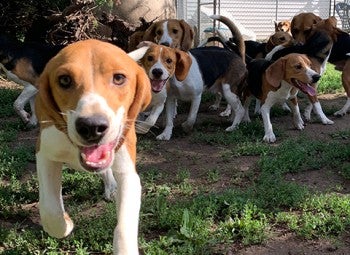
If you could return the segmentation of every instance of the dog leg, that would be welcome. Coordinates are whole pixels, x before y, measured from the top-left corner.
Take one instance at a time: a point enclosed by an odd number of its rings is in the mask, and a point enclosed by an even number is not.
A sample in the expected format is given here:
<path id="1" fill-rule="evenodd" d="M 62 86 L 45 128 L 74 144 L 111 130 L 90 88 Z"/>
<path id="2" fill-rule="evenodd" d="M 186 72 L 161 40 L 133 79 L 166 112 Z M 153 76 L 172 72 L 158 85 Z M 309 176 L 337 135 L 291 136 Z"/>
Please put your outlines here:
<path id="1" fill-rule="evenodd" d="M 191 131 L 192 130 L 197 117 L 198 112 L 201 100 L 201 94 L 200 94 L 191 101 L 191 104 L 189 114 L 186 121 L 182 123 L 182 127 L 185 132 L 187 133 Z"/>
<path id="2" fill-rule="evenodd" d="M 111 169 L 109 168 L 101 173 L 100 174 L 104 184 L 104 196 L 107 201 L 111 201 L 114 200 L 117 187 L 117 184 L 113 175 L 113 173 Z"/>
<path id="3" fill-rule="evenodd" d="M 165 128 L 161 134 L 156 137 L 157 140 L 168 140 L 170 139 L 172 135 L 173 125 L 173 121 L 176 111 L 176 107 L 177 103 L 176 98 L 172 97 L 167 97 L 166 104 L 166 123 Z"/>
<path id="4" fill-rule="evenodd" d="M 230 105 L 232 110 L 233 110 L 235 115 L 231 126 L 225 129 L 225 131 L 232 131 L 238 127 L 242 120 L 245 115 L 245 110 L 243 107 L 239 98 L 236 94 L 232 93 L 230 84 L 224 84 L 222 85 L 223 91 L 223 93 L 226 100 Z"/>
<path id="5" fill-rule="evenodd" d="M 115 159 L 113 169 L 118 184 L 117 189 L 117 204 L 118 222 L 114 232 L 113 247 L 114 245 L 114 255 L 135 255 L 139 254 L 138 247 L 138 229 L 139 215 L 141 200 L 141 186 L 140 179 L 137 173 L 133 162 L 125 145 L 123 145 L 115 155 Z"/>
<path id="6" fill-rule="evenodd" d="M 331 120 L 327 118 L 322 109 L 321 105 L 319 101 L 318 101 L 313 104 L 313 108 L 315 112 L 323 124 L 328 125 L 333 124 L 335 123 Z"/>
<path id="7" fill-rule="evenodd" d="M 216 99 L 215 98 L 215 102 L 214 104 L 209 106 L 209 110 L 213 111 L 217 111 L 219 109 L 221 100 L 222 98 L 222 94 L 219 92 L 218 91 L 215 95 Z"/>
<path id="8" fill-rule="evenodd" d="M 258 99 L 256 99 L 255 108 L 254 110 L 254 114 L 259 115 L 261 114 L 261 101 Z"/>
<path id="9" fill-rule="evenodd" d="M 30 125 L 35 126 L 37 123 L 37 119 L 35 114 L 34 101 L 35 95 L 37 94 L 38 90 L 31 84 L 27 82 L 23 81 L 22 84 L 24 84 L 24 89 L 15 101 L 14 104 L 14 108 L 16 112 L 20 117 L 24 123 L 28 123 Z M 27 112 L 24 110 L 25 104 L 29 101 L 31 106 L 32 116 Z"/>
<path id="10" fill-rule="evenodd" d="M 293 122 L 296 129 L 300 130 L 304 129 L 304 121 L 302 119 L 300 112 L 300 111 L 296 96 L 290 99 L 290 100 L 292 104 L 291 105 L 293 116 Z"/>
<path id="11" fill-rule="evenodd" d="M 348 59 L 345 63 L 342 73 L 342 83 L 347 96 L 347 100 L 345 104 L 342 108 L 342 109 L 334 113 L 335 116 L 343 116 L 349 111 L 350 107 L 350 58 L 348 58 Z"/>
<path id="12" fill-rule="evenodd" d="M 31 127 L 35 127 L 37 125 L 38 121 L 35 111 L 35 96 L 37 92 L 35 92 L 35 94 L 31 97 L 29 101 L 31 110 L 31 115 L 29 119 L 29 123 L 28 121 L 27 126 L 31 128 Z"/>
<path id="13" fill-rule="evenodd" d="M 64 208 L 61 190 L 62 190 L 62 163 L 56 162 L 50 160 L 44 156 L 42 151 L 39 151 L 36 156 L 37 160 L 37 169 L 39 185 L 39 207 L 41 222 L 45 231 L 51 236 L 58 238 L 63 238 L 70 234 L 73 229 L 74 225 L 68 214 L 66 213 Z"/>
<path id="14" fill-rule="evenodd" d="M 263 141 L 270 143 L 272 143 L 276 141 L 276 139 L 275 135 L 273 131 L 272 124 L 270 120 L 270 109 L 273 106 L 265 102 L 262 106 L 261 109 L 261 113 L 263 120 L 264 127 L 265 133 L 264 138 L 263 136 Z"/>
<path id="15" fill-rule="evenodd" d="M 304 111 L 304 117 L 306 120 L 306 121 L 310 122 L 311 120 L 311 113 L 313 108 L 313 104 L 312 103 L 308 103 Z"/>
<path id="16" fill-rule="evenodd" d="M 158 119 L 164 108 L 164 104 L 159 104 L 161 105 L 155 106 L 153 107 L 150 114 L 145 121 L 139 122 L 137 123 L 136 128 L 136 132 L 140 134 L 145 134 L 149 131 L 151 127 L 153 127 Z"/>

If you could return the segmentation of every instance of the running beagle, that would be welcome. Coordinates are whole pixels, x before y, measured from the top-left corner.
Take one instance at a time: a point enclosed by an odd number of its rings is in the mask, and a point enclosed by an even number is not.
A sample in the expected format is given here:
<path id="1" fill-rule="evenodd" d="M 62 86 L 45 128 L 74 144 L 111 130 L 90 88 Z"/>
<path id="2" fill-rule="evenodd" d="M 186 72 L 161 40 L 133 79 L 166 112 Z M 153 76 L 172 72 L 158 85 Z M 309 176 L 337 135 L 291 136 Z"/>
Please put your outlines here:
<path id="1" fill-rule="evenodd" d="M 248 114 L 249 108 L 249 96 L 253 95 L 261 101 L 261 113 L 263 120 L 265 132 L 263 139 L 266 142 L 272 143 L 276 141 L 276 139 L 270 119 L 270 110 L 273 105 L 277 103 L 283 103 L 290 98 L 293 115 L 293 121 L 296 128 L 300 130 L 304 129 L 304 123 L 301 117 L 297 100 L 297 94 L 299 90 L 313 97 L 316 93 L 315 88 L 310 85 L 317 82 L 321 76 L 311 68 L 311 62 L 306 55 L 293 53 L 285 56 L 273 62 L 263 59 L 256 59 L 251 61 L 247 66 L 248 69 L 247 86 L 244 93 L 244 98 L 246 114 Z"/>
<path id="2" fill-rule="evenodd" d="M 73 222 L 64 208 L 62 193 L 62 164 L 66 163 L 71 167 L 78 170 L 84 170 L 94 173 L 104 173 L 110 185 L 114 182 L 113 173 L 118 185 L 116 192 L 118 223 L 114 231 L 114 238 L 113 242 L 114 254 L 130 255 L 138 254 L 138 225 L 141 194 L 140 180 L 135 168 L 136 148 L 135 120 L 139 112 L 145 109 L 151 98 L 150 82 L 145 72 L 134 60 L 118 47 L 108 43 L 91 39 L 74 43 L 66 47 L 49 61 L 40 77 L 38 94 L 35 101 L 36 111 L 40 125 L 40 134 L 38 139 L 36 151 L 37 169 L 39 184 L 39 206 L 41 221 L 44 229 L 48 234 L 57 238 L 62 238 L 70 234 L 73 229 Z"/>

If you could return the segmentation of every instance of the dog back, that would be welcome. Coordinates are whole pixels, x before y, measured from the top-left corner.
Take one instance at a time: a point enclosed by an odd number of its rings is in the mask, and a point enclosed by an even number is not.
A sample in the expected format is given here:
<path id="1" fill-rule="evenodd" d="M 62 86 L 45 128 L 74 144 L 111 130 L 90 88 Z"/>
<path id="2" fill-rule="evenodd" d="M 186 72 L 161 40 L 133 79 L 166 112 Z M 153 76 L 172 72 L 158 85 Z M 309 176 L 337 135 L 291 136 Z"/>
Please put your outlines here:
<path id="1" fill-rule="evenodd" d="M 266 70 L 266 69 L 274 62 L 263 59 L 254 59 L 248 63 L 247 66 L 248 73 L 247 78 L 247 82 L 249 90 L 255 97 L 260 98 L 260 97 L 262 93 L 262 79 L 263 75 Z"/>
<path id="2" fill-rule="evenodd" d="M 238 54 L 233 51 L 228 50 L 220 47 L 212 46 L 202 47 L 195 48 L 190 50 L 190 52 L 194 57 L 198 63 L 204 82 L 205 86 L 211 87 L 219 77 L 225 74 L 231 62 L 235 58 L 241 58 Z"/>

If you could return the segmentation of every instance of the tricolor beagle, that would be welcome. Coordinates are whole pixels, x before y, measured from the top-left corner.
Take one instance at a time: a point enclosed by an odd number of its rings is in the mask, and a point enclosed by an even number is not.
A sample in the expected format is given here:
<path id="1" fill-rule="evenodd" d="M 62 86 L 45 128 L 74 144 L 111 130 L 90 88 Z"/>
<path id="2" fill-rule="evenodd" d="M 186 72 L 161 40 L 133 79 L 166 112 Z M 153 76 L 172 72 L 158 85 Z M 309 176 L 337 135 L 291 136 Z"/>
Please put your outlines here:
<path id="1" fill-rule="evenodd" d="M 291 22 L 288 20 L 283 20 L 278 22 L 274 21 L 275 28 L 275 32 L 282 31 L 282 32 L 286 32 L 290 34 L 291 34 Z"/>
<path id="2" fill-rule="evenodd" d="M 311 62 L 305 55 L 299 54 L 289 54 L 273 62 L 262 59 L 253 60 L 247 65 L 248 71 L 247 84 L 247 88 L 244 93 L 245 109 L 247 115 L 249 104 L 249 96 L 253 95 L 261 101 L 261 113 L 263 120 L 265 132 L 263 140 L 272 144 L 276 139 L 270 119 L 270 110 L 273 105 L 277 103 L 282 103 L 289 99 L 290 99 L 293 113 L 293 119 L 295 127 L 300 130 L 304 128 L 304 123 L 301 117 L 297 100 L 298 89 L 309 95 L 314 95 L 317 91 L 309 84 L 315 83 L 320 79 L 320 75 L 318 73 L 311 69 Z"/>
<path id="3" fill-rule="evenodd" d="M 332 17 L 325 20 L 320 21 L 312 26 L 312 30 L 308 32 L 305 42 L 302 42 L 292 46 L 286 48 L 279 46 L 275 47 L 266 57 L 266 59 L 275 60 L 290 53 L 297 53 L 306 54 L 312 63 L 312 68 L 316 71 L 322 75 L 325 71 L 327 60 L 329 60 L 331 53 L 335 49 L 332 37 L 328 31 L 335 27 L 335 23 Z M 321 106 L 316 94 L 312 96 L 308 95 L 310 103 L 305 109 L 304 116 L 307 121 L 310 121 L 312 109 L 314 111 L 323 124 L 333 124 L 334 122 L 328 118 L 324 113 Z M 316 88 L 317 84 L 312 85 Z"/>
<path id="4" fill-rule="evenodd" d="M 147 109 L 149 116 L 144 120 L 139 119 L 136 128 L 137 133 L 143 134 L 147 133 L 152 126 L 154 126 L 164 108 L 164 106 L 167 96 L 167 90 L 169 86 L 168 81 L 174 75 L 179 82 L 184 80 L 188 73 L 189 67 L 191 63 L 188 60 L 184 61 L 187 57 L 185 52 L 177 49 L 173 49 L 165 46 L 152 43 L 147 43 L 150 47 L 139 62 L 143 67 L 148 75 L 151 83 L 152 93 L 152 99 Z"/>
<path id="5" fill-rule="evenodd" d="M 237 46 L 235 51 L 224 48 L 212 46 L 213 47 L 200 47 L 191 49 L 188 53 L 181 54 L 180 58 L 176 61 L 180 61 L 181 65 L 174 63 L 176 67 L 180 66 L 187 74 L 182 81 L 177 79 L 176 75 L 171 77 L 169 81 L 169 87 L 166 102 L 166 124 L 165 128 L 161 134 L 157 136 L 157 140 L 168 140 L 172 137 L 173 121 L 176 112 L 177 99 L 191 102 L 190 111 L 186 121 L 181 125 L 185 132 L 189 132 L 193 128 L 197 115 L 203 91 L 206 89 L 214 93 L 220 92 L 234 111 L 234 118 L 231 126 L 225 129 L 230 132 L 235 129 L 244 117 L 245 112 L 239 97 L 241 85 L 244 81 L 246 75 L 245 60 L 245 50 L 243 38 L 237 27 L 230 20 L 223 16 L 216 15 L 211 17 L 218 20 L 226 24 L 233 34 L 234 42 Z"/>
<path id="6" fill-rule="evenodd" d="M 150 41 L 159 44 L 171 47 L 172 48 L 177 48 L 186 51 L 193 47 L 194 37 L 194 32 L 190 25 L 184 20 L 176 19 L 168 19 L 164 20 L 161 20 L 153 23 L 144 33 L 138 32 L 131 36 L 129 40 L 129 50 L 134 50 L 141 41 Z"/>
<path id="7" fill-rule="evenodd" d="M 40 125 L 40 134 L 38 139 L 36 155 L 39 186 L 39 205 L 41 222 L 45 231 L 56 238 L 62 238 L 70 234 L 73 228 L 73 222 L 65 211 L 61 192 L 62 164 L 66 163 L 71 167 L 78 170 L 84 170 L 94 173 L 105 173 L 107 181 L 113 186 L 114 181 L 113 174 L 117 182 L 117 203 L 118 223 L 114 231 L 114 254 L 138 254 L 138 223 L 141 194 L 140 180 L 135 168 L 136 152 L 136 145 L 135 120 L 139 112 L 145 109 L 151 98 L 149 79 L 142 68 L 122 50 L 111 44 L 92 39 L 74 43 L 66 47 L 49 61 L 40 77 L 39 90 L 35 103 L 36 111 Z"/>
<path id="8" fill-rule="evenodd" d="M 44 68 L 46 63 L 64 47 L 63 45 L 51 45 L 39 43 L 21 42 L 17 40 L 11 39 L 4 35 L 0 35 L 0 68 L 5 74 L 8 80 L 10 80 L 23 86 L 23 90 L 14 103 L 14 110 L 20 117 L 24 123 L 30 127 L 37 126 L 37 119 L 34 108 L 34 99 L 37 92 L 37 85 L 39 77 Z M 30 113 L 25 110 L 25 105 L 29 102 L 31 109 Z"/>
<path id="9" fill-rule="evenodd" d="M 337 21 L 335 17 L 331 17 L 323 20 L 318 16 L 312 13 L 303 13 L 295 16 L 293 18 L 291 26 L 293 36 L 297 42 L 306 44 L 308 41 L 316 39 L 320 41 L 319 37 L 314 37 L 321 28 L 326 33 L 329 39 L 327 39 L 331 42 L 324 46 L 323 52 L 327 52 L 328 55 L 325 62 L 327 61 L 335 65 L 336 69 L 342 72 L 342 84 L 347 96 L 347 100 L 344 106 L 333 114 L 336 116 L 343 116 L 349 111 L 350 107 L 350 35 L 337 27 Z M 330 44 L 332 50 L 328 50 Z M 310 47 L 310 51 L 314 51 L 314 49 Z M 312 110 L 309 110 L 309 114 Z"/>

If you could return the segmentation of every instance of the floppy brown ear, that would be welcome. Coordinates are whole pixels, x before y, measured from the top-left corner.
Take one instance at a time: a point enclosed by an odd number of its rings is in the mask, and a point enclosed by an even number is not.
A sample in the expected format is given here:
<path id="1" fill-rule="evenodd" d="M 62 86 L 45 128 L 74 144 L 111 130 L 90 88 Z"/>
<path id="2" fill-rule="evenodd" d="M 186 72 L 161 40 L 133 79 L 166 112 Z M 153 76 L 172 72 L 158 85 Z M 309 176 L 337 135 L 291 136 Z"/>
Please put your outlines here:
<path id="1" fill-rule="evenodd" d="M 136 85 L 136 89 L 132 105 L 130 107 L 128 113 L 128 119 L 131 120 L 135 120 L 139 113 L 143 111 L 144 111 L 151 101 L 151 87 L 149 78 L 142 67 L 138 66 L 137 65 L 138 71 L 137 69 Z"/>
<path id="2" fill-rule="evenodd" d="M 145 41 L 150 41 L 155 42 L 156 32 L 155 34 L 156 27 L 156 23 L 154 23 L 144 32 L 143 39 Z"/>
<path id="3" fill-rule="evenodd" d="M 188 73 L 192 63 L 192 60 L 189 54 L 183 51 L 176 49 L 175 51 L 177 60 L 176 64 L 175 73 L 177 80 L 182 81 L 187 77 Z"/>
<path id="4" fill-rule="evenodd" d="M 285 65 L 286 59 L 284 58 L 280 58 L 268 67 L 266 71 L 265 70 L 266 78 L 267 82 L 274 87 L 278 88 L 280 85 L 280 84 L 284 77 L 285 69 Z"/>
<path id="5" fill-rule="evenodd" d="M 181 49 L 185 51 L 187 51 L 192 48 L 193 43 L 194 39 L 194 32 L 193 30 L 188 23 L 184 20 L 180 20 L 180 25 L 184 31 L 182 40 L 181 45 Z"/>
<path id="6" fill-rule="evenodd" d="M 35 110 L 41 127 L 45 127 L 46 124 L 51 125 L 54 123 L 57 128 L 62 131 L 66 130 L 66 122 L 62 114 L 60 114 L 61 111 L 58 106 L 53 95 L 52 91 L 52 87 L 50 84 L 50 76 L 49 78 L 50 71 L 48 67 L 50 66 L 50 61 L 39 78 L 38 89 L 38 93 L 35 100 Z"/>

